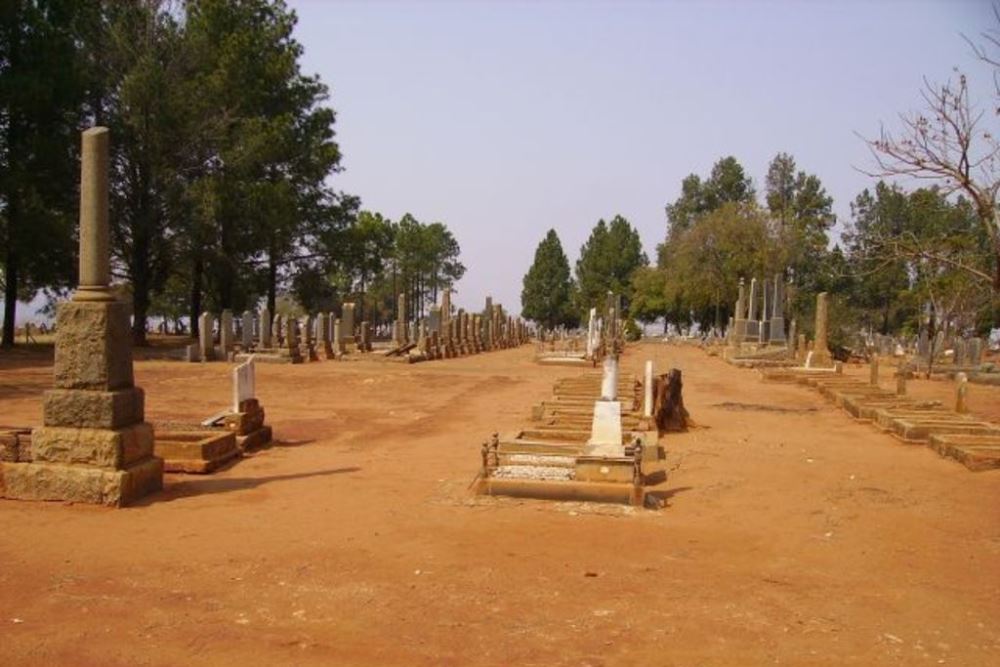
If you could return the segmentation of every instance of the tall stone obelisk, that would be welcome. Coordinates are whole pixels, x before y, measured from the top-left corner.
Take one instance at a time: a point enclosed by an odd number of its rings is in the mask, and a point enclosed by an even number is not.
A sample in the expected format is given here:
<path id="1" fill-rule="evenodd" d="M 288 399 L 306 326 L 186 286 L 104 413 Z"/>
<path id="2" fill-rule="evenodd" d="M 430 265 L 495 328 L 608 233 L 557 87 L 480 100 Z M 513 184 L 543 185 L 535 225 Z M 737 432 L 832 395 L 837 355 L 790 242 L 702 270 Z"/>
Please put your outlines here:
<path id="1" fill-rule="evenodd" d="M 820 291 L 816 299 L 815 332 L 814 345 L 811 360 L 811 367 L 833 367 L 833 360 L 828 349 L 828 294 Z"/>
<path id="2" fill-rule="evenodd" d="M 144 421 L 144 393 L 134 385 L 129 304 L 117 299 L 110 285 L 109 221 L 108 201 L 109 175 L 109 129 L 95 126 L 82 134 L 79 285 L 71 301 L 58 305 L 53 388 L 44 394 L 43 426 L 32 431 L 32 462 L 3 469 L 4 495 L 21 499 L 58 500 L 122 506 L 139 497 L 162 488 L 163 461 L 153 456 L 153 428 Z"/>

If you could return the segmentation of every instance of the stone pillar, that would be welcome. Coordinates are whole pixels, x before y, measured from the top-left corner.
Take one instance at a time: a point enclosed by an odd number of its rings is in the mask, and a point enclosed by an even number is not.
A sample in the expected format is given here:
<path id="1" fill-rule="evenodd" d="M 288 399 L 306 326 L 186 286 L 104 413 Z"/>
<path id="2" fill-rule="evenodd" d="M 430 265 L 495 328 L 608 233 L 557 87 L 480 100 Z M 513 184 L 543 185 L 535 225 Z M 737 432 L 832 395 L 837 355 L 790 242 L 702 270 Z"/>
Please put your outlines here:
<path id="1" fill-rule="evenodd" d="M 200 356 L 202 361 L 211 361 L 215 359 L 215 352 L 213 335 L 214 323 L 213 316 L 207 312 L 203 312 L 199 318 L 199 348 Z"/>
<path id="2" fill-rule="evenodd" d="M 960 414 L 964 414 L 968 413 L 967 397 L 968 383 L 968 379 L 966 373 L 961 372 L 956 374 L 956 404 L 955 411 Z"/>
<path id="3" fill-rule="evenodd" d="M 79 228 L 79 286 L 73 297 L 73 301 L 116 301 L 110 287 L 109 168 L 109 130 L 104 127 L 94 127 L 82 132 L 81 161 L 81 188 Z"/>
<path id="4" fill-rule="evenodd" d="M 746 334 L 746 289 L 743 277 L 739 282 L 738 293 L 738 297 L 735 308 L 734 325 L 733 336 L 732 334 L 731 341 L 734 346 L 738 346 L 744 341 Z"/>
<path id="5" fill-rule="evenodd" d="M 908 369 L 905 365 L 899 367 L 896 374 L 897 383 L 896 384 L 896 396 L 903 396 L 907 395 L 907 377 L 909 373 Z"/>
<path id="6" fill-rule="evenodd" d="M 271 347 L 272 343 L 272 323 L 271 314 L 268 308 L 265 306 L 262 310 L 260 316 L 259 343 L 262 349 L 267 349 Z"/>
<path id="7" fill-rule="evenodd" d="M 332 344 L 330 321 L 330 315 L 326 312 L 320 312 L 318 318 L 318 327 L 320 342 L 325 356 L 328 360 L 335 357 Z"/>
<path id="8" fill-rule="evenodd" d="M 879 362 L 877 354 L 872 354 L 870 362 L 870 373 L 869 382 L 871 386 L 876 387 L 879 385 Z"/>
<path id="9" fill-rule="evenodd" d="M 228 359 L 229 353 L 233 350 L 234 344 L 233 315 L 231 310 L 227 309 L 222 311 L 220 322 L 220 332 L 219 336 L 221 353 L 224 360 Z"/>
<path id="10" fill-rule="evenodd" d="M 344 351 L 344 344 L 341 332 L 341 320 L 337 318 L 333 320 L 332 335 L 334 351 L 335 354 L 342 354 Z"/>
<path id="11" fill-rule="evenodd" d="M 787 345 L 788 341 L 785 336 L 784 309 L 784 301 L 785 297 L 784 284 L 781 279 L 781 273 L 775 275 L 773 288 L 772 311 L 770 318 L 769 332 L 768 332 L 770 344 L 782 346 Z"/>
<path id="12" fill-rule="evenodd" d="M 451 328 L 450 324 L 453 318 L 452 317 L 451 290 L 447 288 L 442 290 L 441 305 L 442 329 L 446 332 L 446 336 L 451 336 Z M 450 345 L 452 342 L 450 338 L 445 339 Z"/>
<path id="13" fill-rule="evenodd" d="M 829 367 L 833 365 L 829 351 L 827 339 L 828 331 L 828 295 L 825 291 L 817 294 L 816 303 L 816 310 L 815 333 L 813 353 L 811 363 L 812 367 Z"/>
<path id="14" fill-rule="evenodd" d="M 45 392 L 43 402 L 43 426 L 33 430 L 31 438 L 31 462 L 0 463 L 0 496 L 26 500 L 55 500 L 121 506 L 162 487 L 163 461 L 153 456 L 153 427 L 144 421 L 144 393 L 134 385 L 130 323 L 130 305 L 115 299 L 109 287 L 109 255 L 107 226 L 108 170 L 108 129 L 93 128 L 84 132 L 81 195 L 80 253 L 80 287 L 72 300 L 57 306 L 54 370 L 54 389 Z"/>
<path id="15" fill-rule="evenodd" d="M 354 321 L 354 303 L 348 302 L 343 304 L 342 308 L 341 327 L 341 339 L 345 344 L 350 345 L 355 344 Z"/>
<path id="16" fill-rule="evenodd" d="M 254 313 L 248 310 L 243 312 L 241 319 L 241 345 L 244 352 L 249 351 L 253 345 L 253 333 Z"/>

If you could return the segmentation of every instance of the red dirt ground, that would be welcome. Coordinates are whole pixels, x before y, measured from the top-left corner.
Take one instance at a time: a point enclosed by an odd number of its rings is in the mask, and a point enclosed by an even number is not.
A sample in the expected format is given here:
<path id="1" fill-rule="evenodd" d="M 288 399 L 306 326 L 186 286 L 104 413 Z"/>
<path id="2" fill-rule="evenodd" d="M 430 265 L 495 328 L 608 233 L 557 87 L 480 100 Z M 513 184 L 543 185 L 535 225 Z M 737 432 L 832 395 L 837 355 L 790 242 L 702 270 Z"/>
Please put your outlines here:
<path id="1" fill-rule="evenodd" d="M 0 665 L 144 666 L 149 665 L 660 665 L 1000 665 L 1000 471 L 973 473 L 925 447 L 906 445 L 850 419 L 808 388 L 762 383 L 754 371 L 737 370 L 691 347 L 645 344 L 630 348 L 622 363 L 636 373 L 648 356 L 663 370 L 672 364 L 684 370 L 686 404 L 700 428 L 665 436 L 668 506 L 662 510 L 472 497 L 466 490 L 479 468 L 479 444 L 492 433 L 527 425 L 531 404 L 549 396 L 554 379 L 582 371 L 535 365 L 531 347 L 411 366 L 370 361 L 258 367 L 258 391 L 279 443 L 209 477 L 168 475 L 165 491 L 124 510 L 57 503 L 0 502 Z M 142 360 L 136 364 L 137 383 L 146 390 L 148 420 L 201 419 L 229 403 L 229 365 Z M 0 423 L 34 425 L 41 420 L 40 394 L 51 383 L 51 353 L 0 355 Z M 1000 389 L 971 385 L 972 413 L 1000 422 Z M 913 381 L 913 394 L 951 399 L 951 384 L 943 381 Z M 752 405 L 787 408 L 788 412 L 764 411 Z"/>

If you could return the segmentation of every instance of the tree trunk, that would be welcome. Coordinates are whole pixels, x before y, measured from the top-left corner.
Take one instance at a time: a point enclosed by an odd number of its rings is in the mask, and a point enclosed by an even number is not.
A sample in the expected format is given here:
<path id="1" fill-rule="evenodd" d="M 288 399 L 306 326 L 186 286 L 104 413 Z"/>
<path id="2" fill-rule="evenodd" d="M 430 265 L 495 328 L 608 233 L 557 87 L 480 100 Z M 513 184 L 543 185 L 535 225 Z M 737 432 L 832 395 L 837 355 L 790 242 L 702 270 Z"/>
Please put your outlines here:
<path id="1" fill-rule="evenodd" d="M 190 299 L 190 321 L 191 325 L 190 329 L 192 338 L 199 338 L 199 317 L 201 313 L 202 299 L 203 260 L 200 252 L 196 252 L 192 269 L 192 277 Z"/>
<path id="2" fill-rule="evenodd" d="M 276 257 L 275 244 L 272 239 L 272 243 L 269 251 L 268 260 L 267 293 L 267 308 L 272 317 L 276 314 L 276 294 L 277 272 L 277 262 Z"/>
<path id="3" fill-rule="evenodd" d="M 133 314 L 132 331 L 133 347 L 148 347 L 146 336 L 147 315 L 150 303 L 150 271 L 149 240 L 148 231 L 152 225 L 148 191 L 143 185 L 143 191 L 140 195 L 142 202 L 139 207 L 139 214 L 137 222 L 133 229 L 133 242 L 131 262 L 133 301 Z"/>
<path id="4" fill-rule="evenodd" d="M 13 347 L 15 343 L 15 323 L 17 302 L 18 272 L 18 259 L 14 248 L 13 235 L 14 219 L 13 212 L 8 208 L 8 244 L 5 261 L 4 316 L 2 338 L 0 342 L 0 347 L 7 348 Z"/>

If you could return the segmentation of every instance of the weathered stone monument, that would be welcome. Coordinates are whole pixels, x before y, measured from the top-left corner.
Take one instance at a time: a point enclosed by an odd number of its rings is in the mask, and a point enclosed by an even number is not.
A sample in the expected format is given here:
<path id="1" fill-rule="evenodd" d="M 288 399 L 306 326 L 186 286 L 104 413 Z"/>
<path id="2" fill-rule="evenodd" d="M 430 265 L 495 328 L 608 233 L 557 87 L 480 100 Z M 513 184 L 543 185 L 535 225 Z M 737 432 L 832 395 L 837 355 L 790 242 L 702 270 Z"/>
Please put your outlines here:
<path id="1" fill-rule="evenodd" d="M 44 394 L 43 425 L 31 434 L 31 463 L 0 463 L 0 496 L 29 500 L 57 500 L 121 506 L 162 487 L 163 461 L 153 456 L 153 428 L 144 421 L 144 396 L 142 390 L 134 385 L 128 304 L 117 299 L 110 286 L 109 215 L 109 133 L 106 127 L 93 127 L 82 134 L 79 285 L 71 301 L 58 305 L 53 388 Z"/>
<path id="2" fill-rule="evenodd" d="M 787 340 L 785 334 L 784 311 L 784 304 L 785 296 L 784 285 L 781 279 L 781 273 L 775 275 L 773 287 L 773 297 L 771 307 L 771 316 L 768 334 L 770 344 L 783 346 L 787 344 Z"/>
<path id="3" fill-rule="evenodd" d="M 741 277 L 738 290 L 738 298 L 736 304 L 736 310 L 734 322 L 734 331 L 731 340 L 732 344 L 738 347 L 744 340 L 746 336 L 746 290 L 744 281 Z"/>
<path id="4" fill-rule="evenodd" d="M 820 292 L 816 298 L 815 333 L 814 344 L 811 356 L 809 358 L 809 366 L 815 368 L 833 367 L 833 361 L 828 348 L 828 293 Z"/>
<path id="5" fill-rule="evenodd" d="M 259 345 L 261 349 L 270 349 L 272 345 L 272 320 L 270 310 L 265 306 L 262 310 L 260 315 L 259 332 Z"/>
<path id="6" fill-rule="evenodd" d="M 345 351 L 352 352 L 356 350 L 354 312 L 355 304 L 351 302 L 342 303 L 342 315 L 340 319 L 340 325 L 341 343 Z"/>
<path id="7" fill-rule="evenodd" d="M 214 320 L 212 315 L 208 312 L 204 312 L 198 317 L 199 335 L 199 352 L 201 361 L 211 361 L 215 359 L 215 350 L 213 338 Z"/>
<path id="8" fill-rule="evenodd" d="M 241 347 L 244 352 L 249 351 L 253 346 L 254 334 L 253 336 L 254 314 L 252 311 L 246 310 L 241 317 Z"/>
<path id="9" fill-rule="evenodd" d="M 221 314 L 219 331 L 220 341 L 220 350 L 223 360 L 229 360 L 229 354 L 233 351 L 235 338 L 233 324 L 233 314 L 231 310 L 225 309 Z"/>

